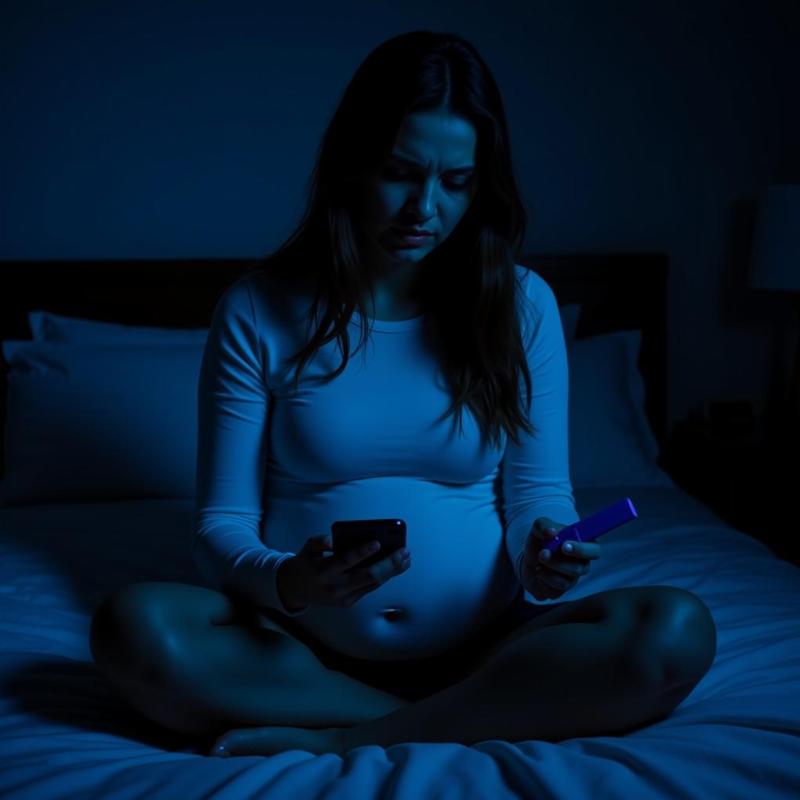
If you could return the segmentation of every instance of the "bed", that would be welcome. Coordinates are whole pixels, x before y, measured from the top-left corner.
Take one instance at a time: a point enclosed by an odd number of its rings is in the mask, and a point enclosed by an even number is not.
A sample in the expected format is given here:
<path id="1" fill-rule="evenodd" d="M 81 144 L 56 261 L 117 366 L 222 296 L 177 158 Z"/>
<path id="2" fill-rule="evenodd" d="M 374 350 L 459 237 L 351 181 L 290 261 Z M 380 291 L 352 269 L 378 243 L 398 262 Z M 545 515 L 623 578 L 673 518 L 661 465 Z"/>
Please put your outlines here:
<path id="1" fill-rule="evenodd" d="M 633 499 L 639 518 L 603 537 L 603 558 L 563 601 L 611 588 L 655 584 L 680 586 L 701 596 L 713 614 L 718 634 L 717 656 L 709 671 L 669 718 L 624 736 L 597 736 L 550 742 L 415 743 L 353 749 L 345 758 L 293 750 L 269 757 L 208 758 L 209 741 L 167 731 L 146 719 L 118 696 L 92 661 L 87 640 L 91 616 L 104 596 L 129 581 L 162 580 L 205 585 L 191 561 L 197 377 L 205 334 L 217 298 L 230 283 L 259 265 L 252 259 L 4 262 L 0 334 L 3 344 L 0 410 L 4 423 L 0 521 L 0 743 L 0 796 L 16 798 L 282 798 L 291 797 L 494 798 L 787 798 L 800 796 L 800 571 L 757 539 L 732 527 L 676 484 L 663 465 L 667 434 L 667 255 L 647 254 L 527 254 L 519 261 L 549 282 L 559 300 L 570 368 L 570 466 L 576 505 L 582 518 L 625 496 Z"/>

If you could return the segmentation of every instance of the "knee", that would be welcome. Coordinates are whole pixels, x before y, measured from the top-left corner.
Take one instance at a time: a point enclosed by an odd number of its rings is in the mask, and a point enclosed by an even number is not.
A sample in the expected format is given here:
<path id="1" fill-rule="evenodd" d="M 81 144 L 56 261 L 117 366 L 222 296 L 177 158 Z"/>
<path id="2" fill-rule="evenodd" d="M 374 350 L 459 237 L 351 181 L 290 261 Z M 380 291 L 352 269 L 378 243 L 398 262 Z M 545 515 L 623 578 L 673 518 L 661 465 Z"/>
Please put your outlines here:
<path id="1" fill-rule="evenodd" d="M 89 639 L 90 652 L 94 661 L 103 671 L 150 679 L 162 677 L 170 652 L 168 632 L 164 631 L 164 620 L 152 603 L 147 591 L 147 584 L 132 584 L 108 595 L 100 604 L 93 615 L 90 626 Z"/>
<path id="2" fill-rule="evenodd" d="M 716 626 L 709 608 L 702 599 L 692 592 L 674 586 L 652 587 L 659 590 L 650 597 L 640 616 L 639 660 L 646 672 L 647 681 L 663 687 L 694 687 L 709 670 L 716 654 Z"/>

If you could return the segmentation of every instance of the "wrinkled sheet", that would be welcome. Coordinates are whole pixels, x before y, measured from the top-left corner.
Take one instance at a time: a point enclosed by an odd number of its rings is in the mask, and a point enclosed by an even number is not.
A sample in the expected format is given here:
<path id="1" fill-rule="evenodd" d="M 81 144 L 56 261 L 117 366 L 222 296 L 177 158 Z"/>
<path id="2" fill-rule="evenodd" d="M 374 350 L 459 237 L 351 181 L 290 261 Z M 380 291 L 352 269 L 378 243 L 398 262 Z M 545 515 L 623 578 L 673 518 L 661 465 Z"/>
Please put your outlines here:
<path id="1" fill-rule="evenodd" d="M 167 730 L 143 718 L 118 695 L 92 661 L 88 643 L 90 617 L 104 595 L 132 581 L 163 580 L 204 584 L 191 562 L 192 501 L 164 499 L 0 508 L 0 672 L 2 676 L 0 727 L 0 798 L 182 798 L 388 797 L 412 800 L 427 798 L 699 798 L 792 798 L 800 796 L 800 568 L 777 558 L 763 543 L 733 528 L 679 488 L 575 488 L 576 504 L 583 517 L 627 495 L 633 499 L 640 518 L 603 537 L 603 556 L 563 601 L 615 587 L 666 584 L 682 587 L 699 595 L 711 609 L 718 631 L 717 657 L 708 673 L 668 718 L 627 735 L 575 738 L 560 742 L 488 740 L 471 746 L 448 743 L 415 743 L 354 749 L 344 758 L 295 750 L 268 757 L 205 757 L 207 744 Z"/>

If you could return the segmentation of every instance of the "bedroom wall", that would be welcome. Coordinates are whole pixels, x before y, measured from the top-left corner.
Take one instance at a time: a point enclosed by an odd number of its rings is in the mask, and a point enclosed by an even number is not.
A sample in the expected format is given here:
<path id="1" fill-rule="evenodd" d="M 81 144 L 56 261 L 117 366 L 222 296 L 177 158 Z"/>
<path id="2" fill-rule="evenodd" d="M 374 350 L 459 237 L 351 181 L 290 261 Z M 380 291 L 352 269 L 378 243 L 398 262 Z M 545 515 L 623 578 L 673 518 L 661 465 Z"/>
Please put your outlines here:
<path id="1" fill-rule="evenodd" d="M 2 90 L 5 121 L 0 131 L 4 191 L 0 197 L 0 259 L 77 259 L 183 257 L 257 257 L 277 247 L 300 217 L 306 184 L 321 133 L 354 70 L 373 47 L 393 35 L 417 28 L 455 31 L 475 43 L 495 74 L 505 99 L 518 178 L 530 216 L 526 252 L 665 251 L 671 254 L 669 424 L 711 400 L 749 400 L 760 415 L 782 389 L 797 331 L 789 297 L 749 291 L 745 285 L 754 196 L 770 183 L 800 183 L 798 104 L 789 98 L 800 72 L 800 16 L 797 3 L 759 0 L 663 3 L 574 1 L 513 3 L 407 2 L 400 4 L 303 2 L 286 5 L 242 0 L 167 2 L 52 2 L 18 0 L 2 5 Z"/>

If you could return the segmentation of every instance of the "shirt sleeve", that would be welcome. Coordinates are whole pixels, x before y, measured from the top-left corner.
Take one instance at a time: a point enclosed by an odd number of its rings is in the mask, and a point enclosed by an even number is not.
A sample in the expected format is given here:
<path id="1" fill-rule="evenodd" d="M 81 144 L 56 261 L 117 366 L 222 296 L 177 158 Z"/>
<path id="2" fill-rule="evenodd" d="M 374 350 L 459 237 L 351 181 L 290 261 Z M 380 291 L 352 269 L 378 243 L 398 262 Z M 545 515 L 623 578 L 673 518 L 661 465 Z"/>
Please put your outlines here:
<path id="1" fill-rule="evenodd" d="M 569 472 L 568 431 L 568 398 L 569 380 L 566 347 L 557 300 L 551 288 L 540 276 L 526 269 L 527 274 L 522 278 L 522 305 L 530 309 L 527 318 L 531 321 L 521 323 L 532 387 L 532 401 L 528 419 L 538 433 L 533 436 L 519 430 L 520 445 L 516 444 L 509 438 L 501 464 L 502 476 L 502 503 L 505 525 L 505 541 L 508 555 L 518 581 L 522 581 L 521 569 L 526 538 L 537 517 L 547 517 L 565 526 L 580 520 L 575 504 Z M 528 390 L 520 376 L 523 414 Z"/>
<path id="2" fill-rule="evenodd" d="M 201 363 L 198 384 L 198 429 L 195 514 L 192 556 L 197 569 L 213 588 L 261 608 L 274 608 L 289 616 L 297 616 L 308 611 L 308 605 L 292 612 L 284 606 L 278 593 L 276 579 L 279 565 L 296 554 L 267 548 L 260 538 L 260 527 L 263 513 L 261 503 L 268 439 L 269 390 L 266 382 L 252 298 L 245 278 L 230 285 L 219 299 L 213 313 Z"/>

